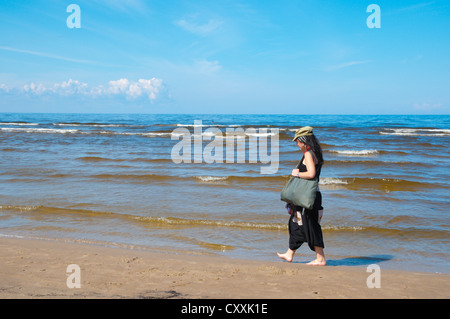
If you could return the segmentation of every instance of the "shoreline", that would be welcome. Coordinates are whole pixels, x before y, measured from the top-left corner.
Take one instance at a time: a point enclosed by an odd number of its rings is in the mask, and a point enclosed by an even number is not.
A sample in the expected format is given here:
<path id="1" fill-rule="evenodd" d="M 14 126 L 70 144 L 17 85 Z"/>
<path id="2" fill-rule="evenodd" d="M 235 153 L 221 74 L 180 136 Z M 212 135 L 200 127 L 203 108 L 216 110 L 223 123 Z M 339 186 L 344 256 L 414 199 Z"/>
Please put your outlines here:
<path id="1" fill-rule="evenodd" d="M 184 253 L 165 253 L 114 247 L 108 247 L 79 243 L 55 242 L 41 240 L 3 237 L 0 241 L 0 298 L 7 299 L 135 299 L 139 298 L 162 299 L 358 299 L 436 299 L 447 298 L 450 294 L 450 274 L 392 270 L 380 268 L 380 288 L 368 288 L 368 277 L 372 275 L 365 267 L 337 266 L 318 267 L 295 263 L 234 259 L 222 256 L 209 256 Z M 78 265 L 80 269 L 80 288 L 68 288 L 67 282 L 72 273 L 67 267 L 72 264 Z"/>

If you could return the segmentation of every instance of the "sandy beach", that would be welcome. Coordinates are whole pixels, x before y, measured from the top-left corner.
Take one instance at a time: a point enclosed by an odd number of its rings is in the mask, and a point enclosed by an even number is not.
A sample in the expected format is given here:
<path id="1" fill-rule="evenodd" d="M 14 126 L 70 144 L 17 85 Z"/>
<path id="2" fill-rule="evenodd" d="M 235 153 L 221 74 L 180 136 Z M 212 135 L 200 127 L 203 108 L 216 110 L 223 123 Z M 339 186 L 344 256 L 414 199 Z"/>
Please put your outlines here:
<path id="1" fill-rule="evenodd" d="M 277 262 L 266 262 L 182 253 L 174 254 L 89 245 L 85 244 L 13 238 L 0 238 L 0 299 L 51 299 L 55 298 L 70 299 L 136 298 L 179 299 L 274 299 L 361 298 L 365 299 L 394 298 L 423 298 L 427 299 L 448 298 L 450 290 L 450 275 L 388 270 L 381 269 L 380 288 L 368 288 L 367 281 L 370 274 L 365 267 L 335 266 L 315 267 L 297 263 Z M 66 269 L 71 263 L 80 266 L 80 288 L 68 288 L 68 279 L 72 279 L 76 271 Z"/>

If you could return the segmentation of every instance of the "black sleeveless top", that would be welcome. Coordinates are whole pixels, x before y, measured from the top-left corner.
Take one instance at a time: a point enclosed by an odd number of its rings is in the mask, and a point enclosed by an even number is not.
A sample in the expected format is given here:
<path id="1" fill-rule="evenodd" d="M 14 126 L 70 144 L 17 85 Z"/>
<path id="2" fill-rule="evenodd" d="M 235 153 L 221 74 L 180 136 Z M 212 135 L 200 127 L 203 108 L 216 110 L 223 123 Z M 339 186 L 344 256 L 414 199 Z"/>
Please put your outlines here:
<path id="1" fill-rule="evenodd" d="M 303 163 L 305 155 L 303 153 L 303 155 L 299 163 L 296 168 L 299 169 L 299 172 L 306 172 L 307 170 L 306 165 Z M 314 176 L 317 177 L 319 180 L 321 170 L 321 166 L 318 162 L 318 164 L 315 164 L 316 171 L 316 175 Z M 307 152 L 311 152 L 311 154 L 313 157 L 314 160 L 316 158 L 313 152 L 309 151 Z"/>

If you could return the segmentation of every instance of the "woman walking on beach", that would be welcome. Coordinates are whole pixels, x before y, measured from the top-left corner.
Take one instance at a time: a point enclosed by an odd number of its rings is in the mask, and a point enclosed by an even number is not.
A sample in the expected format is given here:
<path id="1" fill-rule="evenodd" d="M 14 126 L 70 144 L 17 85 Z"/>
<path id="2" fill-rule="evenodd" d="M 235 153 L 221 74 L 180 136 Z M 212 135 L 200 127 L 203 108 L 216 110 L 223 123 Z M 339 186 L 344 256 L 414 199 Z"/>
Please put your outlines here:
<path id="1" fill-rule="evenodd" d="M 323 209 L 322 204 L 322 197 L 318 188 L 314 205 L 311 210 L 289 204 L 287 206 L 290 215 L 288 227 L 289 231 L 289 248 L 284 254 L 276 253 L 279 257 L 289 262 L 291 262 L 296 251 L 304 242 L 307 242 L 310 249 L 316 253 L 316 259 L 306 265 L 325 266 L 326 262 L 323 249 L 324 245 L 322 232 L 320 224 L 321 214 Z M 297 167 L 292 170 L 292 176 L 308 179 L 319 178 L 323 160 L 322 151 L 319 143 L 313 132 L 313 127 L 306 126 L 301 128 L 296 131 L 293 141 L 296 141 L 297 145 L 303 153 L 303 157 Z"/>

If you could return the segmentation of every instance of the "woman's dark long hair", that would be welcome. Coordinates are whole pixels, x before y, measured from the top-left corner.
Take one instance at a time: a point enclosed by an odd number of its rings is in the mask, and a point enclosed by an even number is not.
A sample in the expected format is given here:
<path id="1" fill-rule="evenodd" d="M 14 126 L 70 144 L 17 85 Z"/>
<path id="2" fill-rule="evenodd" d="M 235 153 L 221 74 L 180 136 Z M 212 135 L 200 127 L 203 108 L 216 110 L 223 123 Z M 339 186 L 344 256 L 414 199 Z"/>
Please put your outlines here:
<path id="1" fill-rule="evenodd" d="M 303 143 L 310 147 L 311 150 L 313 151 L 317 158 L 319 167 L 322 167 L 324 160 L 321 147 L 319 142 L 315 135 L 311 135 L 307 136 L 304 136 L 302 139 Z"/>

